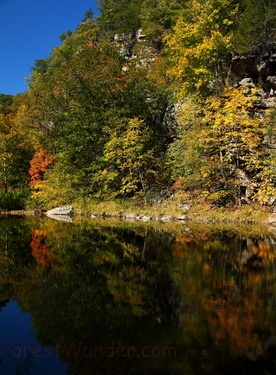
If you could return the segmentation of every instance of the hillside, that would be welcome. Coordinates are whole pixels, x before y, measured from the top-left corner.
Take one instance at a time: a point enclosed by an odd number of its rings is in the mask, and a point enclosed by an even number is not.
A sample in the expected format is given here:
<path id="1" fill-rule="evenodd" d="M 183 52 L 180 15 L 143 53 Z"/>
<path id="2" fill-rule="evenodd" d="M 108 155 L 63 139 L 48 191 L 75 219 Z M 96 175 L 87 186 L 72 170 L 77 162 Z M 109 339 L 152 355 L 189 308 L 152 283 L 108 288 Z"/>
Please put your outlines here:
<path id="1" fill-rule="evenodd" d="M 272 0 L 245 0 L 241 2 L 226 0 L 161 0 L 119 1 L 99 0 L 100 14 L 96 19 L 89 10 L 75 31 L 68 31 L 61 35 L 62 45 L 53 49 L 45 60 L 36 60 L 29 81 L 28 91 L 10 100 L 1 95 L 1 102 L 5 103 L 0 112 L 0 152 L 1 156 L 0 179 L 0 209 L 35 208 L 41 209 L 65 203 L 118 199 L 157 203 L 173 200 L 180 205 L 194 201 L 203 202 L 219 207 L 230 207 L 255 204 L 273 209 L 276 203 L 276 137 L 275 133 L 276 75 L 276 17 Z"/>

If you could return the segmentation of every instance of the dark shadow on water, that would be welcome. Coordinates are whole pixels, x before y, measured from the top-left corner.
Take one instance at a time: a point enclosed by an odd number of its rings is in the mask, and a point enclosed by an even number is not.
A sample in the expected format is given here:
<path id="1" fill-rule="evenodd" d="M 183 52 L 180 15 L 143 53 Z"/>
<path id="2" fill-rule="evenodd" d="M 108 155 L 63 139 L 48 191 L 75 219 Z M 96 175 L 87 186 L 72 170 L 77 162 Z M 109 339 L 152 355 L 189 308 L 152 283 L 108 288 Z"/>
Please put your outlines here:
<path id="1" fill-rule="evenodd" d="M 193 230 L 182 227 L 173 233 L 162 226 L 154 228 L 148 225 L 120 223 L 82 221 L 78 223 L 66 223 L 43 219 L 0 220 L 0 300 L 1 356 L 0 370 L 9 365 L 11 375 L 22 366 L 32 374 L 50 373 L 83 375 L 98 374 L 152 374 L 219 375 L 226 374 L 255 375 L 275 375 L 276 326 L 275 265 L 276 256 L 275 237 L 262 235 L 248 236 L 228 231 Z M 11 342 L 8 349 L 2 345 Z"/>

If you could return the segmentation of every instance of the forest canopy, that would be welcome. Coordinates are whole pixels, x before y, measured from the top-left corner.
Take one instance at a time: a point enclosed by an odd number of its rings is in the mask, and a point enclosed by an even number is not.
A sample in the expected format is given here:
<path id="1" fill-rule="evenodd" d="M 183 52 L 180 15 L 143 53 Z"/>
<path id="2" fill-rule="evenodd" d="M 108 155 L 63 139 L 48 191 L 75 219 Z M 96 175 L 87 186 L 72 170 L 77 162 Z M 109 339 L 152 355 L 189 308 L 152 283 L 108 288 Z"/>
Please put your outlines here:
<path id="1" fill-rule="evenodd" d="M 62 45 L 54 48 L 46 59 L 35 61 L 28 83 L 28 92 L 15 96 L 0 94 L 0 209 L 34 207 L 42 209 L 55 205 L 89 199 L 136 199 L 146 202 L 154 202 L 174 196 L 182 202 L 189 197 L 200 196 L 218 206 L 257 202 L 263 205 L 275 205 L 276 187 L 275 105 L 276 75 L 276 19 L 273 0 L 175 0 L 171 1 L 139 0 L 99 0 L 100 15 L 96 16 L 89 9 L 75 31 L 65 31 L 60 37 Z"/>

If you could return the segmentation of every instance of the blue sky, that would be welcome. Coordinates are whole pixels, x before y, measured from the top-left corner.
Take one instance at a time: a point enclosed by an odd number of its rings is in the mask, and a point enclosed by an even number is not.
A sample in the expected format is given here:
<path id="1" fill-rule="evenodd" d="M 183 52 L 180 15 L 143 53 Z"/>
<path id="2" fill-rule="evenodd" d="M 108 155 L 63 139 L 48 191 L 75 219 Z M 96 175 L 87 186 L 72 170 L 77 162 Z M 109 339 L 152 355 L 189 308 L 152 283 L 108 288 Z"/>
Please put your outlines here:
<path id="1" fill-rule="evenodd" d="M 28 77 L 36 59 L 42 59 L 46 58 L 55 46 L 60 45 L 59 36 L 68 30 L 74 31 L 83 18 L 86 11 L 91 8 L 96 15 L 98 3 L 94 0 L 0 0 L 0 93 L 5 94 L 14 94 L 26 91 L 27 86 L 23 79 Z"/>

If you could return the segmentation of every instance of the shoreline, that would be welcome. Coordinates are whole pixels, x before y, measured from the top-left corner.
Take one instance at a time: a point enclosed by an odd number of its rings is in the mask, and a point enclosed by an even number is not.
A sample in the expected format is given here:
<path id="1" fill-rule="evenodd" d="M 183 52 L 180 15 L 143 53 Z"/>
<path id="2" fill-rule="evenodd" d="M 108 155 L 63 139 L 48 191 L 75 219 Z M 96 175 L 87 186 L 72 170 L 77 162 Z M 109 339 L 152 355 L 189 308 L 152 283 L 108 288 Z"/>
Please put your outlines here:
<path id="1" fill-rule="evenodd" d="M 138 213 L 133 210 L 101 211 L 101 207 L 90 209 L 79 209 L 81 208 L 73 205 L 73 211 L 71 215 L 47 215 L 45 210 L 13 210 L 4 212 L 0 212 L 0 219 L 19 218 L 27 218 L 30 220 L 43 220 L 47 217 L 47 220 L 63 222 L 65 224 L 73 224 L 82 221 L 88 222 L 95 226 L 100 225 L 114 226 L 127 225 L 134 225 L 150 227 L 156 230 L 165 230 L 174 233 L 177 237 L 182 238 L 184 233 L 192 231 L 200 236 L 200 233 L 205 232 L 216 231 L 223 232 L 224 230 L 244 236 L 252 235 L 253 236 L 273 236 L 274 239 L 276 235 L 276 223 L 270 224 L 269 221 L 271 214 L 268 210 L 254 211 L 255 215 L 253 216 L 249 214 L 245 215 L 245 212 L 239 212 L 238 216 L 236 211 L 229 216 L 227 210 L 223 209 L 223 214 L 221 214 L 221 210 L 205 211 L 203 215 L 198 215 L 196 209 L 192 210 L 184 215 L 169 215 L 168 212 L 156 214 L 156 211 L 151 213 L 148 206 L 142 210 Z"/>
<path id="2" fill-rule="evenodd" d="M 172 214 L 162 213 L 156 214 L 156 212 L 151 213 L 148 209 L 143 212 L 125 211 L 110 212 L 99 210 L 82 210 L 74 207 L 73 212 L 70 216 L 72 218 L 79 218 L 81 217 L 95 219 L 115 219 L 142 222 L 186 222 L 215 223 L 248 224 L 254 225 L 259 224 L 275 227 L 275 225 L 269 225 L 269 218 L 271 214 L 269 211 L 265 216 L 263 212 L 257 212 L 255 217 L 246 216 L 242 212 L 240 216 L 235 213 L 235 216 L 227 215 L 228 211 L 226 210 L 221 211 L 219 215 L 215 209 L 211 210 L 207 213 L 203 211 L 203 215 L 197 215 L 193 212 L 187 212 L 183 214 Z M 18 210 L 0 211 L 0 217 L 22 216 L 29 217 L 48 217 L 46 210 L 30 209 Z M 61 217 L 66 215 L 55 215 Z"/>

